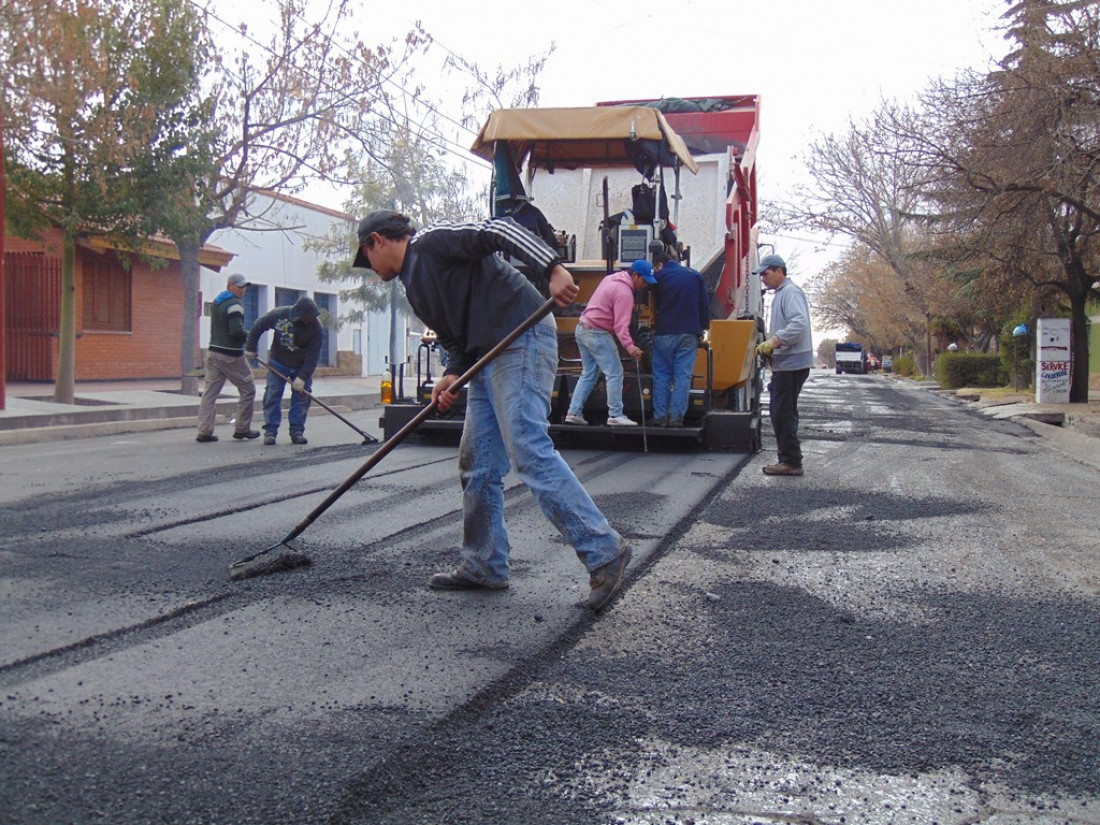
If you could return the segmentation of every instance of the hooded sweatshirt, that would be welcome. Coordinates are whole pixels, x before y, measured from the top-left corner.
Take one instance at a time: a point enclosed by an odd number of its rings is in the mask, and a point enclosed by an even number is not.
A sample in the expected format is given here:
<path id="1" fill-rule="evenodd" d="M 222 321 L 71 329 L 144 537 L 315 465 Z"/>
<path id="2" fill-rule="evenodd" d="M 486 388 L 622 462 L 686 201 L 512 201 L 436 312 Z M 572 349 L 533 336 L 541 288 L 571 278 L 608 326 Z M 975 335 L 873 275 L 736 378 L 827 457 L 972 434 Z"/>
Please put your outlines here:
<path id="1" fill-rule="evenodd" d="M 579 323 L 589 329 L 601 330 L 613 333 L 626 351 L 635 345 L 629 331 L 635 303 L 635 294 L 632 275 L 624 270 L 605 276 L 597 286 L 580 317 Z"/>
<path id="2" fill-rule="evenodd" d="M 273 330 L 274 334 L 268 354 L 272 360 L 293 370 L 297 376 L 306 379 L 311 377 L 317 366 L 325 332 L 323 326 L 318 318 L 318 310 L 314 301 L 307 297 L 302 297 L 292 306 L 278 307 L 260 317 L 252 326 L 245 347 L 245 351 L 256 352 L 260 336 L 268 330 Z"/>

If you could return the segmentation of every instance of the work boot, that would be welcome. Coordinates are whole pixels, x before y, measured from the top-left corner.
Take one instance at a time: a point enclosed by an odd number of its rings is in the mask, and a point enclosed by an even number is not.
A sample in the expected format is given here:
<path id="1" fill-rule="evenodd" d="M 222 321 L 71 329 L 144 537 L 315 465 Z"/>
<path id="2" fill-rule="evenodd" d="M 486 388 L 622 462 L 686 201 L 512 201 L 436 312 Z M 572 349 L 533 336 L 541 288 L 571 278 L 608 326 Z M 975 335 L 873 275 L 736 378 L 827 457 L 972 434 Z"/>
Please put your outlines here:
<path id="1" fill-rule="evenodd" d="M 276 444 L 276 436 L 273 434 L 266 434 L 264 437 L 263 444 L 266 446 L 272 446 Z"/>
<path id="2" fill-rule="evenodd" d="M 450 573 L 436 573 L 429 579 L 429 588 L 437 590 L 503 590 L 508 589 L 509 585 L 508 581 L 476 581 L 464 575 L 461 567 Z"/>
<path id="3" fill-rule="evenodd" d="M 298 445 L 303 445 L 308 444 L 308 440 L 303 434 L 299 433 L 291 434 L 291 443 Z"/>
<path id="4" fill-rule="evenodd" d="M 262 434 L 257 430 L 247 430 L 249 431 L 235 432 L 234 431 L 233 438 L 239 440 L 253 439 L 257 438 Z"/>
<path id="5" fill-rule="evenodd" d="M 620 589 L 626 568 L 632 557 L 632 550 L 624 539 L 620 539 L 620 553 L 616 558 L 600 567 L 590 573 L 590 585 L 591 589 L 588 599 L 588 607 L 595 612 L 600 611 Z"/>
<path id="6" fill-rule="evenodd" d="M 763 473 L 772 476 L 803 476 L 803 467 L 783 463 L 778 463 L 763 467 Z"/>
<path id="7" fill-rule="evenodd" d="M 200 443 L 204 443 L 217 442 L 219 438 L 215 435 L 211 434 L 198 434 L 195 440 Z"/>
<path id="8" fill-rule="evenodd" d="M 668 417 L 653 418 L 649 423 L 650 426 L 660 428 L 664 428 L 669 426 Z"/>

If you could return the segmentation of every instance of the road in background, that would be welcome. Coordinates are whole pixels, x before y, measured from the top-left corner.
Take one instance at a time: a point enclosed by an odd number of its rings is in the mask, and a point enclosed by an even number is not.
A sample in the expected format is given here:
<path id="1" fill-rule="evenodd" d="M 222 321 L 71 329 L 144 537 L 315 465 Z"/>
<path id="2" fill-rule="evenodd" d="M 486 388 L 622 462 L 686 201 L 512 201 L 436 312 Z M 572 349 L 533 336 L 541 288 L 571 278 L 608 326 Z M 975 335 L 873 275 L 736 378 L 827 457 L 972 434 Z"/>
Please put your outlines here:
<path id="1" fill-rule="evenodd" d="M 5 484 L 0 613 L 0 755 L 5 766 L 0 812 L 12 822 L 454 823 L 919 822 L 1100 822 L 1100 569 L 1095 469 L 1061 454 L 1020 424 L 988 420 L 938 397 L 882 378 L 815 373 L 802 396 L 807 476 L 767 478 L 758 469 L 774 456 L 568 452 L 567 460 L 638 552 L 624 594 L 599 618 L 582 609 L 587 576 L 522 487 L 510 479 L 506 505 L 514 548 L 513 588 L 500 594 L 440 594 L 426 590 L 426 577 L 455 563 L 460 516 L 454 449 L 407 442 L 301 536 L 313 567 L 233 584 L 227 564 L 280 539 L 374 449 L 313 438 L 306 449 L 227 443 L 197 445 L 174 432 L 0 449 Z"/>

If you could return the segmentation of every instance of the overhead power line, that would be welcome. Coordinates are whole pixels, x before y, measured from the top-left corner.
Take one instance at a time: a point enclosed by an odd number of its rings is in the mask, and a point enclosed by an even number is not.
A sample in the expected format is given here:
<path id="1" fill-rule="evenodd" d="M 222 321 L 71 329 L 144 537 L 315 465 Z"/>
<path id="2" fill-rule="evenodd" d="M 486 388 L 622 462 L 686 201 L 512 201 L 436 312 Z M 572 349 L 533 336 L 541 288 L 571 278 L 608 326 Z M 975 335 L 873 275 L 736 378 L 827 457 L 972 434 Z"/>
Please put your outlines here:
<path id="1" fill-rule="evenodd" d="M 428 143 L 449 154 L 458 157 L 465 163 L 473 163 L 487 169 L 491 167 L 487 161 L 470 153 L 468 149 L 449 139 L 437 131 L 425 126 L 420 134 Z M 192 6 L 238 36 L 273 55 L 278 56 L 270 47 L 253 37 L 247 32 L 222 18 L 211 8 L 205 8 L 199 4 L 198 0 L 187 0 Z M 470 134 L 474 133 L 460 123 L 424 101 L 411 95 L 409 91 L 391 78 L 383 78 L 381 82 L 389 84 L 400 92 L 404 98 L 451 123 Z M 340 43 L 329 38 L 328 42 L 350 58 L 364 65 L 360 57 L 347 49 Z M 383 112 L 375 110 L 375 115 L 381 120 L 400 128 L 402 124 L 394 118 Z M 383 97 L 364 89 L 364 96 L 378 103 L 384 102 Z M 313 25 L 297 11 L 295 16 L 308 25 Z M 316 75 L 310 75 L 317 83 L 325 83 Z M 331 84 L 327 84 L 327 89 L 335 91 Z"/>

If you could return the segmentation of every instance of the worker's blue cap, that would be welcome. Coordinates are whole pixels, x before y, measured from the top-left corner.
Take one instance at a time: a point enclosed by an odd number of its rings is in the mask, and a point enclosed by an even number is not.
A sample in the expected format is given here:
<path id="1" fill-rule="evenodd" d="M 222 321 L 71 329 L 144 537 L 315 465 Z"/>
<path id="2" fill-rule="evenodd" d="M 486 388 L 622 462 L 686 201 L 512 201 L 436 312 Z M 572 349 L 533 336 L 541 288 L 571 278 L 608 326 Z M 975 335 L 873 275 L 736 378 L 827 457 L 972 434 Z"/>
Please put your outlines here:
<path id="1" fill-rule="evenodd" d="M 760 274 L 770 268 L 782 268 L 785 272 L 787 267 L 785 260 L 782 257 L 772 254 L 764 257 L 753 271 L 753 274 Z"/>
<path id="2" fill-rule="evenodd" d="M 650 285 L 655 285 L 657 280 L 653 273 L 651 264 L 646 259 L 640 259 L 633 262 L 630 267 L 630 271 L 639 275 Z"/>

